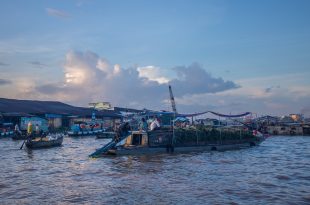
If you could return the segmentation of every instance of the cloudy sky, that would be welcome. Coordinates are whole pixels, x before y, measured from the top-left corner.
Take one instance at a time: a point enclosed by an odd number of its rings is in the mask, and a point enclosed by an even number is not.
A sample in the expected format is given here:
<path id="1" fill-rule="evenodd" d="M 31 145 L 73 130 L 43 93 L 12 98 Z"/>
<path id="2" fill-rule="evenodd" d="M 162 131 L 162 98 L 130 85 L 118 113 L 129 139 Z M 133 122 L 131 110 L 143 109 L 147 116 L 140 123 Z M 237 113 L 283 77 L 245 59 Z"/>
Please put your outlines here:
<path id="1" fill-rule="evenodd" d="M 110 101 L 114 106 L 171 110 L 169 99 L 168 84 L 172 85 L 178 111 L 184 113 L 210 110 L 226 113 L 237 113 L 249 111 L 262 115 L 266 114 L 281 115 L 292 113 L 303 113 L 310 116 L 310 1 L 306 0 L 291 1 L 283 0 L 242 1 L 218 0 L 181 0 L 157 1 L 133 0 L 128 1 L 114 0 L 5 0 L 0 2 L 0 97 L 6 98 L 52 100 L 62 101 L 73 105 L 86 106 L 90 102 Z"/>

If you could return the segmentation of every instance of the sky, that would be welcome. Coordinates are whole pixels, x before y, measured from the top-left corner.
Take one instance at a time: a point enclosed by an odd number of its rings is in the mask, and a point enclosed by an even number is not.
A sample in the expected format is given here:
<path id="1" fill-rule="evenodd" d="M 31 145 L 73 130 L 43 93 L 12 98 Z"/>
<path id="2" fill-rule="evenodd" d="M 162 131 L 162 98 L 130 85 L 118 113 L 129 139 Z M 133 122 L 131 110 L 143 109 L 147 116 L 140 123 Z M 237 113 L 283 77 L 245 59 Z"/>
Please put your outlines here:
<path id="1" fill-rule="evenodd" d="M 145 108 L 159 110 L 171 110 L 168 85 L 172 86 L 178 112 L 183 113 L 200 112 L 210 110 L 218 112 L 235 114 L 249 111 L 261 115 L 286 115 L 292 113 L 300 113 L 310 117 L 310 0 L 265 0 L 257 1 L 235 0 L 171 0 L 167 1 L 113 0 L 2 0 L 0 6 L 0 97 L 4 98 L 59 101 L 78 106 L 87 106 L 91 102 L 109 102 L 114 106 L 133 108 Z"/>

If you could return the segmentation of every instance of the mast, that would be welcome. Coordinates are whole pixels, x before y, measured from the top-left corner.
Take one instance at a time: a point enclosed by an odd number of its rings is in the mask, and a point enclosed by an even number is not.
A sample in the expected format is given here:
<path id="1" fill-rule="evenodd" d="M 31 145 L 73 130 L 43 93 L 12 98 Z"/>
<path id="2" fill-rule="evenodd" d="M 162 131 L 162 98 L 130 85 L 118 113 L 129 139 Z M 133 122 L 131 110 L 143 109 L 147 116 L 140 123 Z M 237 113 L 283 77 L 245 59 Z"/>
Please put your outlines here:
<path id="1" fill-rule="evenodd" d="M 172 91 L 171 85 L 169 85 L 170 100 L 171 102 L 172 110 L 174 114 L 172 122 L 172 132 L 171 147 L 171 152 L 174 152 L 174 148 L 175 134 L 174 128 L 175 124 L 174 125 L 177 112 L 176 107 L 176 106 L 174 98 Z"/>
<path id="2" fill-rule="evenodd" d="M 172 107 L 172 111 L 175 113 L 177 113 L 176 106 L 174 98 L 172 91 L 171 85 L 169 85 L 170 100 L 171 102 Z"/>

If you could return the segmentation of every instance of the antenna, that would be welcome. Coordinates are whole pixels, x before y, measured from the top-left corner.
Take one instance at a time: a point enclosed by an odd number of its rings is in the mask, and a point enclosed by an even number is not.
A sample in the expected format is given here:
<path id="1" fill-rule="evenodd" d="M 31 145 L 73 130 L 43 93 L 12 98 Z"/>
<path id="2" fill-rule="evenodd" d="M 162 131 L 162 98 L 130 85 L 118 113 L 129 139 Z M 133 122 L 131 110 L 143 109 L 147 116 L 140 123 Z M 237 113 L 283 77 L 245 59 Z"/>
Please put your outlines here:
<path id="1" fill-rule="evenodd" d="M 171 85 L 169 85 L 170 100 L 171 101 L 172 111 L 175 113 L 177 113 L 176 106 L 174 98 L 172 91 Z"/>

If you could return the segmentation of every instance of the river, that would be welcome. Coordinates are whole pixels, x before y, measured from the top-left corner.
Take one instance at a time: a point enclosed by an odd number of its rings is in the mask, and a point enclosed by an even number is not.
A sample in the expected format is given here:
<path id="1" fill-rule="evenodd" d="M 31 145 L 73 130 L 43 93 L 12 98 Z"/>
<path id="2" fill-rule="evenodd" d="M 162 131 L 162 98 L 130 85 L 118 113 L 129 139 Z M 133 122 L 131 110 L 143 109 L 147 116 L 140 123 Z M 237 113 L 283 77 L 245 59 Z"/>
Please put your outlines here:
<path id="1" fill-rule="evenodd" d="M 269 138 L 259 146 L 246 149 L 221 152 L 207 152 L 183 154 L 167 154 L 148 156 L 134 156 L 108 157 L 96 159 L 91 159 L 87 156 L 100 146 L 110 141 L 106 139 L 96 139 L 92 137 L 78 138 L 64 138 L 63 146 L 47 149 L 35 150 L 19 149 L 23 141 L 13 141 L 9 139 L 0 139 L 0 204 L 153 204 L 299 204 L 310 204 L 310 136 L 275 136 Z"/>

